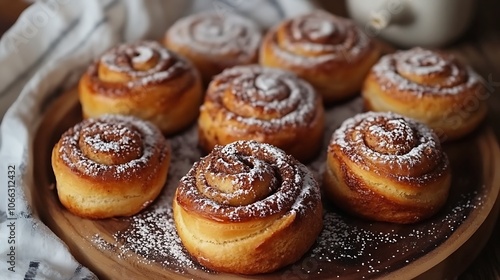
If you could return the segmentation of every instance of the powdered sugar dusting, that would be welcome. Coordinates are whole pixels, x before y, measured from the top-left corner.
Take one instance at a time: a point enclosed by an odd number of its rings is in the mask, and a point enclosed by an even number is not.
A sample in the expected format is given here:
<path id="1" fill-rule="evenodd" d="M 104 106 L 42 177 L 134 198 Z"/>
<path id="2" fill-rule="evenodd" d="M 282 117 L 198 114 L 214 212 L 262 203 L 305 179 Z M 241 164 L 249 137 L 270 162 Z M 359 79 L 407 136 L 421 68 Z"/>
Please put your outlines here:
<path id="1" fill-rule="evenodd" d="M 96 177 L 103 176 L 112 176 L 116 178 L 127 178 L 134 175 L 150 163 L 154 156 L 162 155 L 167 152 L 167 144 L 160 131 L 152 124 L 131 116 L 113 115 L 105 115 L 95 119 L 88 119 L 76 125 L 63 134 L 60 141 L 59 151 L 59 155 L 66 165 L 76 172 L 88 176 Z M 116 162 L 110 163 L 96 161 L 92 156 L 95 153 L 104 153 L 110 157 L 114 157 Z M 86 152 L 82 145 L 88 145 L 90 152 Z M 112 137 L 112 142 L 105 138 Z"/>
<path id="2" fill-rule="evenodd" d="M 395 53 L 386 55 L 379 60 L 372 70 L 384 90 L 395 88 L 400 91 L 404 91 L 417 96 L 422 96 L 426 94 L 441 95 L 456 95 L 463 94 L 480 85 L 481 81 L 481 77 L 469 67 L 465 67 L 452 57 L 432 51 L 419 48 L 416 48 L 405 51 L 399 51 Z M 426 76 L 432 77 L 431 81 L 427 82 L 422 78 Z"/>
<path id="3" fill-rule="evenodd" d="M 291 32 L 293 39 L 298 40 L 302 40 L 307 38 L 311 38 L 314 41 L 334 35 L 335 32 L 338 32 L 336 26 L 332 22 L 323 20 L 323 18 L 309 17 L 302 20 L 297 20 L 292 22 Z M 345 32 L 343 29 L 341 32 Z"/>
<path id="4" fill-rule="evenodd" d="M 314 12 L 290 19 L 270 31 L 273 53 L 292 65 L 296 65 L 310 67 L 330 62 L 344 61 L 351 62 L 360 59 L 369 48 L 371 41 L 352 21 L 342 18 L 320 11 Z M 285 32 L 288 36 L 277 37 L 278 30 Z"/>
<path id="5" fill-rule="evenodd" d="M 459 70 L 458 70 L 456 65 L 449 65 L 445 58 L 441 56 L 439 56 L 432 52 L 419 49 L 419 51 L 414 51 L 410 53 L 413 55 L 409 56 L 410 52 L 406 53 L 409 55 L 399 61 L 398 62 L 398 68 L 403 72 L 411 73 L 413 72 L 418 75 L 429 75 L 435 73 L 439 73 L 446 70 L 447 67 L 452 66 L 452 73 L 457 75 Z"/>
<path id="6" fill-rule="evenodd" d="M 448 165 L 446 156 L 441 151 L 440 142 L 432 130 L 423 124 L 393 113 L 381 112 L 366 112 L 347 120 L 334 132 L 329 149 L 334 150 L 338 148 L 354 162 L 359 163 L 362 168 L 378 173 L 384 170 L 376 167 L 388 166 L 390 170 L 389 176 L 395 176 L 400 180 L 429 180 L 430 171 L 445 169 Z"/>
<path id="7" fill-rule="evenodd" d="M 188 211 L 201 212 L 217 220 L 228 221 L 239 221 L 251 218 L 271 216 L 275 214 L 293 211 L 300 215 L 309 207 L 314 207 L 320 199 L 319 186 L 310 173 L 303 165 L 286 154 L 281 150 L 271 145 L 254 141 L 237 141 L 223 147 L 218 146 L 206 157 L 195 163 L 192 169 L 181 180 L 178 190 L 178 200 L 181 205 L 183 200 L 191 202 L 183 206 Z M 233 168 L 238 171 L 243 170 L 248 172 L 238 174 L 243 176 L 240 180 L 245 182 L 244 178 L 256 172 L 252 168 L 245 170 L 236 166 L 241 165 L 248 165 L 248 157 L 256 157 L 265 165 L 269 165 L 274 171 L 272 175 L 278 181 L 275 190 L 262 199 L 243 205 L 231 205 L 217 202 L 205 195 L 204 188 L 219 188 L 215 186 L 210 186 L 208 180 L 197 172 L 199 168 L 212 172 L 219 171 L 223 177 L 225 173 L 233 173 Z M 218 165 L 220 158 L 224 163 L 214 170 L 214 165 Z M 225 164 L 231 165 L 226 169 Z M 303 202 L 308 200 L 308 204 Z"/>
<path id="8" fill-rule="evenodd" d="M 318 96 L 311 85 L 292 74 L 281 70 L 253 65 L 249 66 L 240 66 L 227 69 L 215 77 L 207 93 L 207 101 L 211 106 L 201 106 L 201 111 L 214 112 L 222 112 L 228 122 L 236 121 L 250 127 L 249 131 L 263 131 L 276 132 L 287 126 L 294 127 L 308 127 L 319 111 L 316 105 L 320 104 Z M 238 126 L 233 128 L 237 130 Z"/>
<path id="9" fill-rule="evenodd" d="M 481 205 L 484 198 L 476 193 L 471 193 L 466 195 L 462 195 L 457 205 L 449 208 L 446 215 L 428 222 L 427 228 L 418 226 L 398 227 L 392 227 L 385 224 L 369 223 L 360 223 L 341 213 L 327 212 L 324 217 L 324 228 L 318 239 L 318 243 L 304 259 L 316 264 L 315 270 L 311 271 L 311 266 L 305 260 L 294 267 L 295 271 L 299 271 L 305 274 L 317 274 L 340 278 L 347 276 L 360 275 L 355 278 L 377 278 L 388 272 L 404 266 L 414 261 L 426 252 L 435 248 L 448 239 L 472 210 Z M 325 262 L 331 268 L 327 271 L 323 271 L 322 266 Z M 356 267 L 356 271 L 346 269 L 346 264 Z M 421 254 L 414 253 L 421 248 Z M 425 248 L 431 244 L 432 248 Z"/>
<path id="10" fill-rule="evenodd" d="M 183 73 L 192 69 L 191 64 L 183 58 L 165 48 L 156 41 L 141 41 L 133 44 L 123 44 L 111 49 L 102 55 L 99 61 L 89 67 L 88 73 L 97 83 L 99 82 L 98 71 L 98 67 L 105 67 L 111 71 L 122 74 L 127 76 L 131 80 L 124 85 L 129 88 L 139 87 L 143 87 L 151 84 L 160 83 L 173 79 Z"/>
<path id="11" fill-rule="evenodd" d="M 143 63 L 153 58 L 154 54 L 152 49 L 142 46 L 138 46 L 135 50 L 137 53 L 137 55 L 132 58 L 132 62 L 135 63 Z"/>
<path id="12" fill-rule="evenodd" d="M 125 126 L 119 125 L 115 127 L 107 123 L 97 123 L 96 125 L 90 126 L 85 127 L 83 132 L 84 136 L 83 139 L 84 143 L 90 146 L 94 151 L 99 152 L 110 152 L 118 154 L 134 149 L 135 144 L 137 144 L 137 140 L 127 134 L 135 134 L 139 137 L 137 134 L 130 130 Z M 101 131 L 103 133 L 92 133 L 89 130 Z M 111 137 L 115 139 L 110 141 L 106 139 Z"/>
<path id="13" fill-rule="evenodd" d="M 132 217 L 130 221 L 134 226 L 122 232 L 118 231 L 113 236 L 118 243 L 123 244 L 119 249 L 119 256 L 123 258 L 127 257 L 131 253 L 138 254 L 146 258 L 154 255 L 154 261 L 169 266 L 187 267 L 198 268 L 186 252 L 176 233 L 171 208 L 156 207 L 146 214 Z"/>
<path id="14" fill-rule="evenodd" d="M 216 61 L 221 58 L 233 60 L 230 64 L 234 65 L 248 63 L 256 56 L 261 39 L 261 33 L 257 25 L 250 20 L 239 15 L 231 13 L 220 14 L 213 12 L 205 12 L 185 17 L 176 22 L 167 32 L 167 38 L 174 43 L 188 47 L 197 53 L 205 56 L 208 58 L 212 57 Z"/>

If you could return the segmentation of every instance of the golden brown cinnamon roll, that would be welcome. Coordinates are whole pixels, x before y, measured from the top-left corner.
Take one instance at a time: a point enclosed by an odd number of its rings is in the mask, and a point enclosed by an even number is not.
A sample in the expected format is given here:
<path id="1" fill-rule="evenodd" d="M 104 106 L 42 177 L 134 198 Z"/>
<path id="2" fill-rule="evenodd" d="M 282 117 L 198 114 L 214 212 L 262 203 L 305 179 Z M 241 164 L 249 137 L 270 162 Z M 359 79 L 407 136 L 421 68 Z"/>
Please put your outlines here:
<path id="1" fill-rule="evenodd" d="M 410 50 L 398 52 L 384 56 L 373 68 L 365 81 L 362 93 L 367 110 L 378 111 L 390 111 L 416 119 L 430 126 L 438 135 L 442 141 L 459 138 L 472 131 L 486 117 L 487 107 L 485 100 L 488 95 L 480 77 L 471 69 L 463 65 L 451 55 L 444 53 L 419 48 L 415 48 Z"/>
<path id="2" fill-rule="evenodd" d="M 79 123 L 65 132 L 53 149 L 52 156 L 52 165 L 55 176 L 58 195 L 61 202 L 68 210 L 79 216 L 89 218 L 107 218 L 117 216 L 128 216 L 136 214 L 151 203 L 158 195 L 166 182 L 171 153 L 168 143 L 155 125 L 132 116 L 106 115 L 95 119 L 91 118 Z"/>
<path id="3" fill-rule="evenodd" d="M 192 61 L 196 66 L 202 75 L 204 81 L 207 85 L 213 76 L 219 73 L 226 68 L 234 66 L 257 63 L 258 54 L 258 50 L 261 40 L 261 32 L 257 25 L 249 19 L 233 13 L 228 13 L 204 12 L 182 18 L 169 28 L 164 39 L 164 44 L 169 48 L 183 55 Z"/>
<path id="4" fill-rule="evenodd" d="M 300 79 L 291 73 L 280 70 L 251 65 L 230 68 L 214 78 L 207 91 L 204 102 L 201 108 L 198 123 L 200 145 L 208 154 L 216 144 L 224 145 L 237 140 L 255 140 L 277 146 L 301 161 L 308 161 L 316 155 L 320 147 L 324 125 L 324 111 L 320 97 L 308 83 Z"/>
<path id="5" fill-rule="evenodd" d="M 354 117 L 345 121 L 334 133 L 328 148 L 324 187 L 327 194 L 334 203 L 349 213 L 372 220 L 399 223 L 413 223 L 429 217 L 438 211 L 444 204 L 447 198 L 451 181 L 451 172 L 447 156 L 443 153 L 437 136 L 426 126 L 414 120 L 392 113 L 380 113 L 368 112 Z"/>
<path id="6" fill-rule="evenodd" d="M 322 11 L 316 11 L 286 20 L 270 30 L 264 38 L 261 48 L 259 61 L 262 65 L 286 69 L 294 72 L 300 77 L 310 82 L 323 97 L 324 101 L 328 103 L 348 98 L 359 92 L 362 83 L 371 66 L 376 62 L 380 54 L 379 47 L 354 24 L 351 20 L 335 16 Z"/>
<path id="7" fill-rule="evenodd" d="M 222 147 L 218 146 L 206 157 L 195 163 L 190 171 L 181 180 L 176 192 L 173 203 L 174 220 L 179 235 L 188 252 L 203 265 L 214 270 L 234 273 L 253 274 L 270 272 L 297 261 L 313 244 L 322 227 L 322 207 L 319 186 L 308 169 L 304 165 L 274 146 L 254 141 L 238 141 Z"/>
<path id="8" fill-rule="evenodd" d="M 152 41 L 145 41 L 132 44 L 123 44 L 116 47 L 103 54 L 100 59 L 91 65 L 81 79 L 79 85 L 79 95 L 84 117 L 97 117 L 104 114 L 118 114 L 133 115 L 152 122 L 160 128 L 163 133 L 170 134 L 180 131 L 192 123 L 196 119 L 203 95 L 200 77 L 196 69 L 185 59 L 163 47 L 159 43 Z"/>

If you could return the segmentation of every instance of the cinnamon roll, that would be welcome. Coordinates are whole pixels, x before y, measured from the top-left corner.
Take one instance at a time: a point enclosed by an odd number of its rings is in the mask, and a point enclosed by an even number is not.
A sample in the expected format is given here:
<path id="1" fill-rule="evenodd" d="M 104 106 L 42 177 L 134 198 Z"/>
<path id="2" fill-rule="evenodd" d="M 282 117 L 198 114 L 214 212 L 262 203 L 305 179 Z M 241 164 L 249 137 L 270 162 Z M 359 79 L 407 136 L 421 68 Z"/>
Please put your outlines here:
<path id="1" fill-rule="evenodd" d="M 462 64 L 450 54 L 418 48 L 402 51 L 384 56 L 373 68 L 364 83 L 362 93 L 367 110 L 378 111 L 392 111 L 418 120 L 430 126 L 438 135 L 442 141 L 456 139 L 466 135 L 479 125 L 486 115 L 487 111 L 486 99 L 488 95 L 482 79 L 470 68 Z"/>
<path id="2" fill-rule="evenodd" d="M 105 115 L 98 118 L 89 118 L 77 124 L 65 132 L 52 150 L 52 165 L 56 181 L 57 192 L 61 203 L 71 212 L 82 217 L 99 219 L 120 216 L 130 216 L 136 214 L 151 203 L 158 195 L 166 182 L 171 153 L 168 142 L 155 125 L 132 116 L 110 115 Z"/>
<path id="3" fill-rule="evenodd" d="M 200 72 L 206 84 L 208 84 L 213 76 L 219 73 L 226 68 L 238 65 L 252 64 L 257 62 L 258 50 L 261 40 L 261 32 L 258 26 L 249 19 L 233 13 L 228 13 L 204 12 L 182 18 L 169 28 L 164 39 L 164 44 L 169 48 L 183 55 L 191 60 L 196 66 Z"/>
<path id="4" fill-rule="evenodd" d="M 328 103 L 348 98 L 359 92 L 362 83 L 371 66 L 376 62 L 380 54 L 380 48 L 354 24 L 351 20 L 335 16 L 324 11 L 316 11 L 295 17 L 286 20 L 270 30 L 264 37 L 260 52 L 260 61 L 262 65 L 286 69 L 294 72 L 300 77 L 310 82 L 323 97 L 324 101 Z"/>
<path id="5" fill-rule="evenodd" d="M 238 141 L 225 146 L 218 146 L 206 157 L 197 162 L 181 180 L 175 194 L 173 205 L 174 218 L 177 231 L 187 251 L 201 264 L 217 271 L 245 274 L 253 274 L 271 272 L 296 261 L 311 247 L 322 228 L 322 207 L 319 186 L 308 169 L 304 165 L 274 146 L 254 141 Z"/>
<path id="6" fill-rule="evenodd" d="M 187 60 L 161 46 L 158 42 L 151 41 L 144 41 L 132 44 L 123 44 L 116 47 L 103 54 L 99 60 L 89 66 L 88 70 L 82 77 L 79 84 L 79 95 L 84 117 L 96 117 L 106 114 L 118 114 L 133 115 L 152 122 L 156 125 L 166 134 L 175 133 L 185 128 L 195 121 L 203 96 L 201 80 L 197 71 Z"/>
<path id="7" fill-rule="evenodd" d="M 313 158 L 319 150 L 322 138 L 324 123 L 324 111 L 320 97 L 309 84 L 290 73 L 281 70 L 253 65 L 249 66 L 240 66 L 227 69 L 215 77 L 208 88 L 198 121 L 199 139 L 200 145 L 208 154 L 216 144 L 225 145 L 237 140 L 255 140 L 277 146 L 301 161 L 307 161 Z"/>
<path id="8" fill-rule="evenodd" d="M 334 133 L 328 148 L 326 170 L 324 176 L 324 185 L 326 194 L 337 206 L 352 214 L 371 220 L 400 223 L 413 223 L 429 217 L 435 213 L 443 206 L 447 199 L 451 181 L 451 172 L 447 156 L 441 149 L 440 142 L 432 130 L 423 124 L 411 119 L 393 113 L 373 112 L 367 112 L 346 120 Z"/>

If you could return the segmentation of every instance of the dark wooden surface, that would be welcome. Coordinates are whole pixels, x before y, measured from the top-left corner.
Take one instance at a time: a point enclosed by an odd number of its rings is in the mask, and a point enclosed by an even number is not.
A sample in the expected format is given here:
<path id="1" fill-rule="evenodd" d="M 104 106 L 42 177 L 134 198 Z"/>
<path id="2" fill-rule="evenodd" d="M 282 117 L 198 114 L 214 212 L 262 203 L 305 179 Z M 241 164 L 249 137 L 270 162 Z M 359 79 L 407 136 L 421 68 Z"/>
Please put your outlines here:
<path id="1" fill-rule="evenodd" d="M 474 20 L 467 33 L 451 45 L 443 48 L 456 54 L 463 60 L 467 62 L 489 82 L 491 95 L 489 98 L 490 111 L 488 117 L 488 122 L 494 129 L 497 139 L 500 139 L 500 1 L 496 0 L 478 0 L 476 15 Z M 459 279 L 500 279 L 500 220 L 499 220 L 489 241 L 479 256 L 473 263 L 463 274 Z M 22 1 L 0 0 L 0 35 L 4 33 L 11 25 L 22 11 L 28 4 Z M 342 15 L 346 15 L 345 5 L 343 1 L 320 0 L 316 0 L 320 6 L 336 14 Z"/>

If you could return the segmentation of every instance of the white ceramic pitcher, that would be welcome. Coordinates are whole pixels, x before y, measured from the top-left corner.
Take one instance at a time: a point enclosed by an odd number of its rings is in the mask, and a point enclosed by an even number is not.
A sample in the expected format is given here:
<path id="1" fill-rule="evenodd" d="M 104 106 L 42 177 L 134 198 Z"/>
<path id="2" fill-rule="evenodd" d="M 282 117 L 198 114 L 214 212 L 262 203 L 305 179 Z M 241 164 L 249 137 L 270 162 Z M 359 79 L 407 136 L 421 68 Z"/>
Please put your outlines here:
<path id="1" fill-rule="evenodd" d="M 475 6 L 475 0 L 347 0 L 347 7 L 350 15 L 362 28 L 368 35 L 381 37 L 398 45 L 409 47 L 414 46 L 433 47 L 437 47 L 445 45 L 458 38 L 468 27 L 474 14 Z"/>

